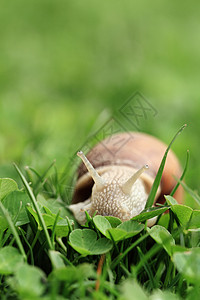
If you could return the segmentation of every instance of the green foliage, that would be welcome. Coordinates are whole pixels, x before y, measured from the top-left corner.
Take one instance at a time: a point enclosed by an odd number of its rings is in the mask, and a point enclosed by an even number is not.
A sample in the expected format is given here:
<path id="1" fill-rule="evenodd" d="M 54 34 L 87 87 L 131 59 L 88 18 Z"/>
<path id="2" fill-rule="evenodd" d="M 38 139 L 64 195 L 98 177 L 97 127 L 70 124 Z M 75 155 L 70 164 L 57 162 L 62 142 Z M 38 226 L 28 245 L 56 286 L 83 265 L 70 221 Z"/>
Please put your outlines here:
<path id="1" fill-rule="evenodd" d="M 25 224 L 29 223 L 29 221 L 27 213 L 25 208 L 30 201 L 25 191 L 15 191 L 8 194 L 2 201 L 2 202 L 4 206 L 7 210 L 12 219 L 16 226 L 21 226 Z"/>
<path id="2" fill-rule="evenodd" d="M 147 200 L 145 208 L 148 208 L 152 206 L 153 205 L 157 190 L 161 181 L 161 179 L 165 164 L 167 157 L 167 155 L 172 145 L 176 139 L 177 137 L 182 131 L 186 126 L 187 125 L 183 125 L 175 135 L 168 146 L 165 152 L 163 157 L 155 179 Z"/>
<path id="3" fill-rule="evenodd" d="M 2 0 L 0 15 L 1 40 L 0 61 L 0 138 L 0 177 L 11 177 L 19 181 L 10 163 L 15 160 L 21 168 L 27 165 L 33 167 L 42 174 L 46 165 L 56 159 L 59 172 L 62 173 L 68 162 L 73 166 L 72 159 L 74 152 L 111 117 L 124 105 L 129 97 L 138 90 L 157 111 L 156 117 L 149 114 L 144 115 L 140 107 L 134 112 L 138 115 L 138 126 L 140 131 L 151 133 L 167 143 L 179 124 L 187 123 L 190 128 L 174 147 L 182 163 L 184 162 L 183 150 L 191 149 L 190 166 L 186 176 L 188 185 L 199 192 L 198 176 L 200 169 L 198 161 L 199 147 L 198 142 L 200 121 L 199 116 L 199 88 L 200 74 L 198 69 L 199 53 L 198 33 L 200 28 L 198 11 L 200 7 L 199 1 L 193 0 L 182 5 L 182 1 L 154 1 L 150 7 L 146 7 L 146 1 L 142 0 L 137 3 L 127 0 L 118 3 L 114 0 L 100 2 L 89 0 L 80 1 L 30 0 L 7 1 Z M 139 130 L 126 120 L 121 121 L 117 113 L 118 120 L 129 130 Z"/>
<path id="4" fill-rule="evenodd" d="M 31 172 L 36 175 L 36 180 L 30 184 L 17 166 L 14 166 L 24 185 L 24 189 L 19 190 L 16 182 L 8 178 L 2 178 L 0 188 L 0 216 L 1 220 L 0 233 L 0 279 L 2 290 L 1 295 L 10 297 L 14 295 L 20 299 L 38 299 L 42 297 L 46 299 L 59 298 L 75 298 L 87 299 L 93 297 L 97 299 L 166 299 L 170 297 L 174 299 L 186 298 L 191 299 L 194 294 L 199 295 L 200 266 L 200 210 L 191 208 L 186 205 L 179 205 L 171 195 L 166 195 L 166 204 L 156 207 L 147 207 L 137 216 L 127 221 L 123 222 L 118 218 L 110 216 L 105 217 L 98 215 L 92 217 L 86 212 L 87 223 L 83 226 L 79 226 L 70 214 L 66 205 L 61 199 L 58 187 L 62 178 L 56 180 L 51 190 L 57 190 L 53 197 L 52 193 L 47 193 L 49 186 L 40 187 L 49 169 L 42 176 L 33 169 L 29 169 L 28 178 L 32 176 Z M 169 146 L 160 167 L 160 171 L 155 180 L 150 198 L 155 197 L 156 186 L 160 181 Z M 153 220 L 155 225 L 149 229 L 147 224 Z M 166 210 L 170 211 L 166 220 Z M 35 289 L 29 289 L 32 284 Z M 199 197 L 194 194 L 195 199 Z M 184 168 L 183 175 L 187 168 Z M 186 165 L 188 165 L 188 156 Z"/>
<path id="5" fill-rule="evenodd" d="M 15 181 L 9 178 L 1 178 L 0 181 L 0 201 L 7 195 L 11 192 L 17 190 L 18 188 L 18 187 Z"/>
<path id="6" fill-rule="evenodd" d="M 70 233 L 69 240 L 69 244 L 78 252 L 83 255 L 96 255 L 105 253 L 112 249 L 112 243 L 108 240 L 104 238 L 101 238 L 97 240 L 97 233 L 90 229 L 76 229 Z"/>
<path id="7" fill-rule="evenodd" d="M 169 255 L 170 257 L 172 254 L 172 248 L 175 244 L 175 240 L 174 239 L 167 229 L 161 226 L 157 225 L 156 225 L 151 228 L 152 229 L 147 229 L 148 232 L 153 239 L 164 248 Z"/>
<path id="8" fill-rule="evenodd" d="M 2 196 L 0 210 L 1 221 L 0 236 L 0 266 L 1 294 L 9 296 L 14 295 L 20 299 L 38 299 L 42 297 L 46 299 L 56 298 L 63 299 L 68 297 L 84 299 L 94 297 L 98 299 L 149 299 L 179 299 L 183 298 L 190 299 L 199 293 L 200 271 L 199 273 L 200 257 L 199 247 L 200 243 L 200 210 L 183 205 L 178 205 L 171 195 L 166 196 L 167 206 L 148 208 L 139 215 L 128 221 L 124 222 L 115 217 L 105 217 L 97 215 L 92 218 L 88 218 L 88 222 L 82 227 L 78 226 L 69 213 L 65 204 L 58 198 L 48 198 L 44 187 L 35 199 L 31 199 L 38 187 L 37 181 L 32 183 L 31 193 L 25 177 L 23 177 L 26 190 L 18 190 L 16 183 L 9 179 L 2 179 Z M 157 224 L 150 228 L 147 225 L 148 219 L 157 217 Z M 47 236 L 39 218 L 41 217 L 48 233 L 48 238 Z M 165 211 L 169 210 L 169 217 L 167 223 Z M 35 201 L 37 201 L 37 212 L 35 208 Z M 48 242 L 47 237 L 50 241 L 51 249 Z M 35 286 L 31 290 L 30 286 Z"/>
<path id="9" fill-rule="evenodd" d="M 160 215 L 165 212 L 168 208 L 169 207 L 152 207 L 147 209 L 146 209 L 138 215 L 132 218 L 132 220 L 136 220 L 142 222 Z"/>
<path id="10" fill-rule="evenodd" d="M 118 299 L 122 300 L 143 299 L 179 299 L 200 300 L 199 255 L 200 238 L 199 155 L 199 85 L 200 77 L 199 66 L 199 1 L 186 2 L 180 1 L 153 1 L 149 7 L 145 1 L 97 1 L 9 0 L 1 0 L 0 16 L 1 47 L 0 52 L 0 177 L 0 299 L 28 300 L 99 299 Z M 155 208 L 151 207 L 162 170 L 161 168 L 146 210 L 131 220 L 123 223 L 118 218 L 96 216 L 92 219 L 87 215 L 88 222 L 82 227 L 77 224 L 66 205 L 71 199 L 77 164 L 74 154 L 81 145 L 87 146 L 88 138 L 92 136 L 94 144 L 97 131 L 113 116 L 120 122 L 121 130 L 139 130 L 155 135 L 167 143 L 179 124 L 188 123 L 189 127 L 173 147 L 183 165 L 187 148 L 191 151 L 185 182 L 177 180 L 186 191 L 186 205 L 178 205 L 171 195 L 166 195 L 167 205 Z M 120 119 L 119 109 L 135 91 L 140 91 L 157 112 L 157 115 L 143 114 L 136 99 L 134 103 L 138 108 L 133 112 L 138 113 L 138 129 L 128 119 Z M 12 161 L 25 168 L 21 180 L 12 165 Z M 149 229 L 146 220 L 157 217 L 157 224 Z"/>
<path id="11" fill-rule="evenodd" d="M 39 299 L 39 298 L 43 293 L 46 287 L 45 286 L 43 282 L 45 282 L 45 275 L 42 271 L 42 270 L 36 267 L 25 264 L 21 264 L 16 270 L 13 277 L 9 277 L 7 281 L 10 285 L 14 291 L 16 291 L 20 298 L 23 299 Z"/>
<path id="12" fill-rule="evenodd" d="M 189 250 L 184 252 L 178 252 L 174 253 L 173 258 L 175 264 L 179 272 L 185 276 L 188 280 L 190 282 L 191 282 L 196 285 L 199 285 L 200 279 L 200 248 L 193 248 Z"/>
<path id="13" fill-rule="evenodd" d="M 93 219 L 93 221 L 97 229 L 105 236 L 109 239 L 113 240 L 115 242 L 126 239 L 132 237 L 136 235 L 144 229 L 144 225 L 134 221 L 130 220 L 119 224 L 119 225 L 114 228 L 112 228 L 112 227 L 108 220 L 104 218 L 105 217 L 98 215 L 100 216 L 95 216 Z"/>
<path id="14" fill-rule="evenodd" d="M 13 274 L 19 264 L 23 262 L 23 258 L 22 255 L 20 255 L 17 249 L 13 247 L 9 246 L 5 246 L 5 247 L 0 249 L 0 274 L 3 275 Z"/>

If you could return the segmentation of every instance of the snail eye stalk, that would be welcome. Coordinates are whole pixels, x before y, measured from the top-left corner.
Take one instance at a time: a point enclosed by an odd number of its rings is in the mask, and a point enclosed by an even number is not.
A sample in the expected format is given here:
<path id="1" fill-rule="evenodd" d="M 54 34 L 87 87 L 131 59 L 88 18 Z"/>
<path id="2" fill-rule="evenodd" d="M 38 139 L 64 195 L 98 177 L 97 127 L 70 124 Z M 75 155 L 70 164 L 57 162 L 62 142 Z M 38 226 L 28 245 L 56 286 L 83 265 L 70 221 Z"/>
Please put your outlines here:
<path id="1" fill-rule="evenodd" d="M 131 192 L 131 190 L 133 185 L 144 171 L 148 169 L 148 165 L 145 165 L 134 174 L 123 184 L 122 189 L 125 194 L 130 194 Z"/>
<path id="2" fill-rule="evenodd" d="M 102 190 L 105 186 L 106 183 L 97 172 L 87 158 L 82 151 L 79 151 L 77 154 L 82 160 L 89 173 L 94 181 L 96 185 L 97 189 L 98 190 Z"/>

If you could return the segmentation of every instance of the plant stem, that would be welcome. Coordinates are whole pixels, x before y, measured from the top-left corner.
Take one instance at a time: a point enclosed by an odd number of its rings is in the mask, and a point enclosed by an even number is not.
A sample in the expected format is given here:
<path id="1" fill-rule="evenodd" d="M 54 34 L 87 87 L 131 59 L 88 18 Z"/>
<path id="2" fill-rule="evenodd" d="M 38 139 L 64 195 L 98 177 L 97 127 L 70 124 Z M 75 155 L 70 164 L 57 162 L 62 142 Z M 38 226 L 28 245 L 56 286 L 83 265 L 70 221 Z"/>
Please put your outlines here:
<path id="1" fill-rule="evenodd" d="M 53 250 L 53 246 L 51 241 L 50 236 L 47 229 L 45 222 L 41 213 L 36 199 L 32 191 L 32 190 L 29 185 L 24 176 L 21 172 L 20 170 L 14 162 L 14 165 L 26 189 L 32 203 L 38 215 L 38 217 L 40 224 L 41 228 L 44 230 L 44 234 L 45 234 L 48 246 L 50 250 Z"/>
<path id="2" fill-rule="evenodd" d="M 16 229 L 15 225 L 14 225 L 12 220 L 8 212 L 5 208 L 1 201 L 0 202 L 0 208 L 8 223 L 11 231 L 12 232 L 14 237 L 16 241 L 20 251 L 23 256 L 25 261 L 27 261 L 27 257 L 22 244 Z"/>

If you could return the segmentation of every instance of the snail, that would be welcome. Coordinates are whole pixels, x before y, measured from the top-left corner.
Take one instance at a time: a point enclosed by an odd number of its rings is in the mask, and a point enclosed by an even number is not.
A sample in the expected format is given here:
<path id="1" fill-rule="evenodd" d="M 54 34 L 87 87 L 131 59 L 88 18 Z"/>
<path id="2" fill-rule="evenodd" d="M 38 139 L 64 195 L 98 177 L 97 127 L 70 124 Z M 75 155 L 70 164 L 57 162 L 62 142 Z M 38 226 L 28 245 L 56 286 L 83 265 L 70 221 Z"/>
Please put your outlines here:
<path id="1" fill-rule="evenodd" d="M 110 136 L 99 143 L 90 150 L 86 157 L 81 150 L 77 155 L 83 160 L 78 169 L 78 178 L 71 204 L 69 208 L 73 213 L 77 221 L 83 225 L 86 221 L 85 210 L 92 216 L 96 213 L 103 216 L 112 216 L 117 217 L 123 221 L 126 221 L 139 214 L 144 210 L 148 196 L 152 186 L 167 146 L 157 138 L 147 134 L 138 132 L 124 132 Z M 176 184 L 176 179 L 173 177 L 180 177 L 182 171 L 179 161 L 171 149 L 168 154 L 161 180 L 154 202 L 154 206 L 158 203 L 163 204 L 165 200 L 164 195 L 170 194 Z M 173 196 L 181 204 L 183 200 L 183 189 L 180 185 Z"/>

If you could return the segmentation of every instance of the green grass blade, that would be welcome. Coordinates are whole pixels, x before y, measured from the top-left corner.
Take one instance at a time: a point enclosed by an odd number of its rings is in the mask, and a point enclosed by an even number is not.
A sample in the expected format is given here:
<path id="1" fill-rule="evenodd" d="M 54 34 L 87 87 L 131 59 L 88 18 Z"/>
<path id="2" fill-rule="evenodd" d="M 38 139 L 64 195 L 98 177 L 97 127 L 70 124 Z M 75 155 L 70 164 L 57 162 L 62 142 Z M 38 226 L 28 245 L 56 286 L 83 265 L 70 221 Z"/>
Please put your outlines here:
<path id="1" fill-rule="evenodd" d="M 188 194 L 194 199 L 199 206 L 200 206 L 200 196 L 190 188 L 183 182 L 180 180 L 179 181 L 179 182 L 183 187 Z"/>
<path id="2" fill-rule="evenodd" d="M 142 261 L 141 259 L 135 267 L 135 272 L 138 274 L 141 268 L 145 266 L 143 265 L 148 262 L 148 260 L 154 256 L 157 252 L 159 252 L 162 247 L 162 245 L 160 244 L 154 244 L 152 248 L 151 246 L 151 249 L 144 255 Z"/>
<path id="3" fill-rule="evenodd" d="M 108 231 L 110 237 L 113 243 L 114 247 L 119 255 L 120 252 L 118 246 L 113 237 L 110 231 Z"/>
<path id="4" fill-rule="evenodd" d="M 23 229 L 19 227 L 19 231 L 20 231 L 23 238 L 29 249 L 31 260 L 31 264 L 34 265 L 34 258 L 32 248 L 27 238 L 26 237 L 26 231 L 25 233 Z M 28 255 L 27 253 L 27 257 L 28 259 Z"/>
<path id="5" fill-rule="evenodd" d="M 52 231 L 51 240 L 52 245 L 54 245 L 55 233 L 56 227 L 60 214 L 60 210 L 58 210 L 56 217 L 54 222 Z"/>
<path id="6" fill-rule="evenodd" d="M 179 180 L 176 185 L 170 194 L 172 196 L 173 196 L 180 184 L 180 182 L 181 181 L 182 181 L 184 177 L 188 167 L 189 157 L 189 150 L 187 150 L 187 154 L 185 166 L 182 174 L 180 178 L 180 180 L 180 181 Z"/>
<path id="7" fill-rule="evenodd" d="M 26 262 L 27 258 L 27 257 L 22 244 L 17 231 L 15 226 L 8 212 L 0 200 L 0 208 L 3 214 L 7 221 L 11 231 L 15 239 L 19 249 L 25 260 Z"/>
<path id="8" fill-rule="evenodd" d="M 166 160 L 167 156 L 168 153 L 173 143 L 176 139 L 177 137 L 187 125 L 185 124 L 180 128 L 171 141 L 169 145 L 166 150 L 162 160 L 158 171 L 152 187 L 148 198 L 146 204 L 145 208 L 148 208 L 152 206 L 154 202 L 155 196 L 161 180 L 162 175 Z"/>
<path id="9" fill-rule="evenodd" d="M 53 246 L 45 223 L 41 213 L 36 199 L 27 181 L 24 176 L 21 172 L 19 168 L 18 168 L 16 164 L 14 164 L 15 167 L 26 189 L 32 203 L 38 215 L 38 220 L 39 218 L 40 225 L 44 232 L 44 234 L 45 234 L 49 249 L 53 250 Z"/>
<path id="10" fill-rule="evenodd" d="M 145 261 L 144 260 L 143 266 L 149 278 L 149 281 L 151 285 L 152 290 L 153 289 L 157 288 L 157 285 L 154 278 L 151 266 Z M 138 246 L 137 248 L 140 259 L 140 261 L 143 261 L 144 257 L 144 255 L 140 247 Z"/>
<path id="11" fill-rule="evenodd" d="M 111 264 L 111 269 L 113 270 L 127 254 L 141 242 L 146 239 L 149 235 L 150 234 L 145 234 L 143 235 L 139 238 L 132 244 L 131 245 L 131 246 L 127 248 L 124 252 L 119 254 L 116 258 Z"/>
<path id="12" fill-rule="evenodd" d="M 41 176 L 34 168 L 27 166 L 26 168 L 30 170 L 37 176 L 37 180 L 35 184 L 34 185 L 34 190 L 35 194 L 38 194 L 39 190 L 39 187 L 40 183 L 43 183 L 45 177 L 51 168 L 55 165 L 56 161 L 54 160 L 50 165 L 44 172 Z"/>
<path id="13" fill-rule="evenodd" d="M 39 180 L 39 182 L 42 181 L 42 176 L 33 168 L 29 166 L 26 166 L 25 168 L 26 172 L 27 170 L 30 171 L 35 174 L 38 179 L 37 180 L 36 185 Z"/>

